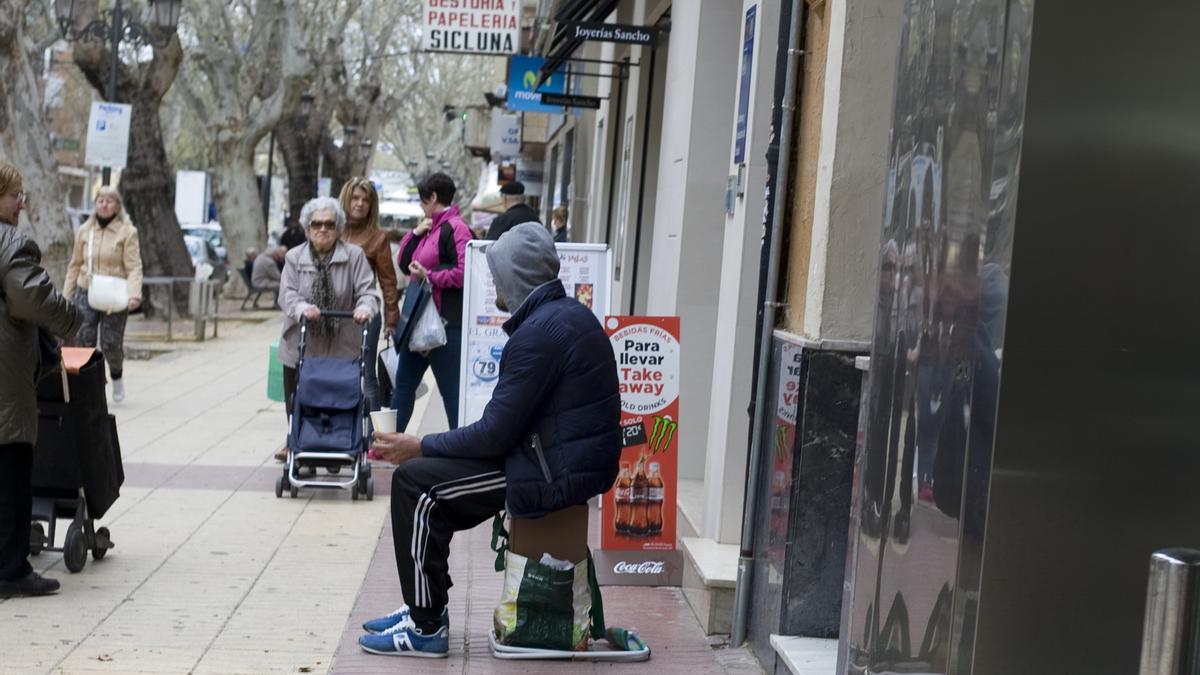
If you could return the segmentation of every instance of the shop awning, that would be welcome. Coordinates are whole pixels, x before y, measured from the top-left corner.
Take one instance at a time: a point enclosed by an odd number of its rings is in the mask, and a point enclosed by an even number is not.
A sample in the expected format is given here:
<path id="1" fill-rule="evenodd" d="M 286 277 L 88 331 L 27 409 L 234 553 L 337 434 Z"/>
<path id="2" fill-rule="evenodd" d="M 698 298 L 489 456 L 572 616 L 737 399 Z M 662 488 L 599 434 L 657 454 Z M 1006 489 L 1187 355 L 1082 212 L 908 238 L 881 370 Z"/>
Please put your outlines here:
<path id="1" fill-rule="evenodd" d="M 538 87 L 556 70 L 576 52 L 584 41 L 570 36 L 567 27 L 563 24 L 577 22 L 601 22 L 616 9 L 620 0 L 565 0 L 561 7 L 554 14 L 554 32 L 544 55 L 546 60 L 541 72 L 541 78 L 538 83 Z"/>

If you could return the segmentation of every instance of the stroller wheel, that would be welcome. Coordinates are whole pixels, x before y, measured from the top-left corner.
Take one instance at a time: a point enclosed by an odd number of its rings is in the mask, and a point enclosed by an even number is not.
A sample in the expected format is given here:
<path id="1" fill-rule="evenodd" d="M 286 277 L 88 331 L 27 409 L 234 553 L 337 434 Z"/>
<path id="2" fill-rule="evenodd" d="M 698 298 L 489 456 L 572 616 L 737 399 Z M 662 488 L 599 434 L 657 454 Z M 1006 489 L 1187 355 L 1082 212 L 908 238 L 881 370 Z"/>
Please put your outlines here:
<path id="1" fill-rule="evenodd" d="M 94 546 L 92 550 L 92 554 L 93 560 L 100 560 L 104 558 L 108 549 L 113 547 L 109 530 L 105 527 L 101 527 L 96 530 L 95 537 Z"/>
<path id="2" fill-rule="evenodd" d="M 373 477 L 368 477 L 366 484 L 366 499 L 369 501 L 373 501 L 374 493 L 374 482 Z"/>
<path id="3" fill-rule="evenodd" d="M 351 494 L 352 500 L 357 501 L 359 498 L 360 491 L 359 486 L 356 482 L 351 488 Z"/>
<path id="4" fill-rule="evenodd" d="M 276 481 L 275 488 L 275 493 L 277 498 L 282 498 L 285 476 L 279 476 Z"/>
<path id="5" fill-rule="evenodd" d="M 41 524 L 36 522 L 31 523 L 30 534 L 30 555 L 39 555 L 44 548 L 46 543 L 44 530 Z"/>
<path id="6" fill-rule="evenodd" d="M 298 497 L 298 489 L 295 485 L 290 488 L 290 496 L 294 499 Z"/>
<path id="7" fill-rule="evenodd" d="M 338 474 L 341 470 L 341 465 L 333 465 L 327 466 L 327 470 L 329 474 Z"/>
<path id="8" fill-rule="evenodd" d="M 79 573 L 85 567 L 87 556 L 87 550 L 84 532 L 79 524 L 73 522 L 68 528 L 64 542 L 64 563 L 70 573 Z"/>

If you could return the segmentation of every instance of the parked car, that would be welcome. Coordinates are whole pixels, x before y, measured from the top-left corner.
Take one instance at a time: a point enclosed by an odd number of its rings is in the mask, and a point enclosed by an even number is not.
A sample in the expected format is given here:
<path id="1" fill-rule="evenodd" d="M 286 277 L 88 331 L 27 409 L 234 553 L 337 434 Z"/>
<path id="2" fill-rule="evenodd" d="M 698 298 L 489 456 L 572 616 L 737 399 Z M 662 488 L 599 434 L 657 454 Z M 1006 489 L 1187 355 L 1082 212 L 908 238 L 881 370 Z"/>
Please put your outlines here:
<path id="1" fill-rule="evenodd" d="M 194 235 L 184 235 L 184 242 L 192 261 L 194 271 L 200 263 L 206 263 L 213 268 L 211 279 L 223 283 L 228 280 L 228 265 L 217 253 L 214 247 L 204 238 Z"/>
<path id="2" fill-rule="evenodd" d="M 181 226 L 184 234 L 203 238 L 212 246 L 217 255 L 227 266 L 229 260 L 228 253 L 223 241 L 223 230 L 218 222 L 213 221 L 202 224 L 186 224 Z"/>
<path id="3" fill-rule="evenodd" d="M 66 212 L 72 226 L 73 232 L 77 233 L 78 231 L 91 215 L 91 211 L 69 207 L 66 207 Z"/>

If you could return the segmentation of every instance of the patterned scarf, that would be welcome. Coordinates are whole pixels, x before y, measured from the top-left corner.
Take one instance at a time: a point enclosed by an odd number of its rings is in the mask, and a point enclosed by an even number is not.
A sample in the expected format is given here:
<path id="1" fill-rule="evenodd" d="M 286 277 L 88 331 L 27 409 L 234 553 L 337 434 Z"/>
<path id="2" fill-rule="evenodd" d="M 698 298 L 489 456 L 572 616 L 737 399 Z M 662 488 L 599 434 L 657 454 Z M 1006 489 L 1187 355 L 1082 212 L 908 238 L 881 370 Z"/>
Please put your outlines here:
<path id="1" fill-rule="evenodd" d="M 309 248 L 312 260 L 317 269 L 317 275 L 312 287 L 310 302 L 315 305 L 323 311 L 334 309 L 335 298 L 333 285 L 329 266 L 336 247 L 336 242 L 335 247 L 323 255 L 319 254 L 310 243 Z M 335 319 L 324 317 L 310 327 L 316 335 L 328 337 L 334 335 L 336 328 Z"/>

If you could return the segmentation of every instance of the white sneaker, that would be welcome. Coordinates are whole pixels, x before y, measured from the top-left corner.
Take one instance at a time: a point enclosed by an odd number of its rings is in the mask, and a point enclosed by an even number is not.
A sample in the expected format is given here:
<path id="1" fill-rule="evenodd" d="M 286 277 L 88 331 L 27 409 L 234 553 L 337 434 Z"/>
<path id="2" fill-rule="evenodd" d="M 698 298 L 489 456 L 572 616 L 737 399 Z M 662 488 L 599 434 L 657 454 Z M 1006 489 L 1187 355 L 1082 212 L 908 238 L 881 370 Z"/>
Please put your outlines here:
<path id="1" fill-rule="evenodd" d="M 118 403 L 123 401 L 125 397 L 125 391 L 123 379 L 114 379 L 112 382 L 112 393 L 113 401 Z"/>

